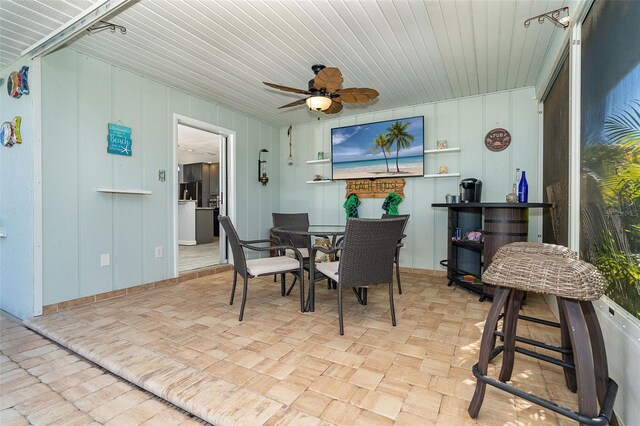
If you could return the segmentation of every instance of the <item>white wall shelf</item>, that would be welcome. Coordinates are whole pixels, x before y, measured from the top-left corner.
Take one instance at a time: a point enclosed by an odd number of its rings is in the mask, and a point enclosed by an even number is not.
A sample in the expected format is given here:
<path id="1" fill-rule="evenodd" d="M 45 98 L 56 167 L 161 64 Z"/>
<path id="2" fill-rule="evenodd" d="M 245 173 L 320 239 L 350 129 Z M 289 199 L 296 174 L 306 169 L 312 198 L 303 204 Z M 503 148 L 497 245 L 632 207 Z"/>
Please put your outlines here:
<path id="1" fill-rule="evenodd" d="M 332 161 L 329 159 L 321 159 L 319 160 L 309 160 L 305 162 L 308 164 L 316 164 L 325 163 L 329 163 Z"/>
<path id="2" fill-rule="evenodd" d="M 453 148 L 436 149 L 432 149 L 424 150 L 424 154 L 429 154 L 429 155 L 433 154 L 450 153 L 460 153 L 460 147 L 451 147 Z M 439 173 L 437 174 L 425 174 L 424 177 L 427 178 L 436 178 L 451 177 L 455 177 L 460 176 L 460 173 Z M 446 169 L 447 164 L 446 163 L 441 165 Z M 432 167 L 427 167 L 430 169 Z M 431 157 L 434 158 L 436 157 Z"/>
<path id="3" fill-rule="evenodd" d="M 422 177 L 427 178 L 436 178 L 455 177 L 459 177 L 460 175 L 460 173 L 443 173 L 441 174 L 426 174 Z"/>
<path id="4" fill-rule="evenodd" d="M 103 188 L 97 188 L 96 191 L 98 192 L 109 193 L 130 194 L 146 195 L 150 195 L 153 193 L 150 191 L 134 189 L 125 189 Z"/>
<path id="5" fill-rule="evenodd" d="M 322 180 L 313 181 L 308 181 L 305 183 L 310 184 L 316 184 L 329 183 L 333 181 L 331 180 L 324 179 Z"/>
<path id="6" fill-rule="evenodd" d="M 424 153 L 427 154 L 441 153 L 450 152 L 458 152 L 460 151 L 460 147 L 454 147 L 454 148 L 434 149 L 424 150 Z"/>

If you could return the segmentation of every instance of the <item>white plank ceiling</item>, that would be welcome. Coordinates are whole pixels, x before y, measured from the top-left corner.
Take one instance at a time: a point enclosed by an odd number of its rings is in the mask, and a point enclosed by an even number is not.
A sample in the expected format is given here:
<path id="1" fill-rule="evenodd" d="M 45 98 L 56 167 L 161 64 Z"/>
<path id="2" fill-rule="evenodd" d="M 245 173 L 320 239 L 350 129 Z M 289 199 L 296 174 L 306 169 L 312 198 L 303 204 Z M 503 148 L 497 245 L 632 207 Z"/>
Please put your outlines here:
<path id="1" fill-rule="evenodd" d="M 267 88 L 262 81 L 303 89 L 314 75 L 310 68 L 314 63 L 338 67 L 344 75 L 344 87 L 372 87 L 380 93 L 379 98 L 366 104 L 347 104 L 337 117 L 535 85 L 544 57 L 548 53 L 553 32 L 563 31 L 547 21 L 541 25 L 534 21 L 528 29 L 522 25 L 527 18 L 565 5 L 566 0 L 283 0 L 254 1 L 244 0 L 139 0 L 107 20 L 127 28 L 126 35 L 105 31 L 76 38 L 69 46 L 79 51 L 257 118 L 282 126 L 336 116 L 308 111 L 305 105 L 280 110 L 276 108 L 304 96 Z M 17 57 L 21 51 L 69 20 L 97 0 L 0 0 L 0 70 Z"/>

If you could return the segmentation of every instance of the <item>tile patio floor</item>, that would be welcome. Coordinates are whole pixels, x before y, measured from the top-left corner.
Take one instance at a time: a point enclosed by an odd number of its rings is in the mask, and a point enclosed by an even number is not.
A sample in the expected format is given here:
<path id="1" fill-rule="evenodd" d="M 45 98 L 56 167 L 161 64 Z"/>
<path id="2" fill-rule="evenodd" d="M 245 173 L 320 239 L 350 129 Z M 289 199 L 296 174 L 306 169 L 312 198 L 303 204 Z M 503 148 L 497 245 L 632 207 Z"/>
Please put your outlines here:
<path id="1" fill-rule="evenodd" d="M 317 287 L 316 312 L 300 314 L 297 287 L 289 297 L 280 297 L 279 286 L 271 277 L 251 280 L 244 322 L 238 322 L 240 290 L 232 307 L 228 302 L 232 273 L 225 272 L 27 320 L 27 325 L 103 367 L 212 424 L 331 424 L 482 425 L 576 424 L 549 411 L 490 387 L 477 422 L 469 418 L 466 410 L 476 382 L 470 368 L 477 360 L 483 320 L 490 306 L 464 290 L 446 286 L 446 278 L 403 272 L 403 295 L 395 295 L 398 327 L 391 327 L 386 286 L 371 288 L 367 307 L 358 305 L 351 293 L 345 293 L 345 336 L 338 335 L 336 293 L 321 282 Z M 517 356 L 512 382 L 520 387 L 574 409 L 577 397 L 566 389 L 560 367 Z M 519 328 L 519 335 L 558 344 L 554 329 L 524 322 Z M 533 295 L 527 299 L 523 314 L 554 319 L 543 298 Z M 495 365 L 489 374 L 496 376 Z"/>
<path id="2" fill-rule="evenodd" d="M 220 263 L 219 237 L 214 237 L 214 242 L 205 244 L 200 244 L 191 246 L 179 245 L 178 248 L 178 264 L 179 272 L 189 271 L 201 268 L 209 267 Z"/>
<path id="3" fill-rule="evenodd" d="M 173 406 L 158 397 L 143 390 L 108 372 L 96 365 L 24 327 L 19 320 L 0 312 L 0 424 L 4 426 L 32 425 L 116 425 L 131 424 L 151 426 L 158 425 L 200 426 L 204 422 Z"/>

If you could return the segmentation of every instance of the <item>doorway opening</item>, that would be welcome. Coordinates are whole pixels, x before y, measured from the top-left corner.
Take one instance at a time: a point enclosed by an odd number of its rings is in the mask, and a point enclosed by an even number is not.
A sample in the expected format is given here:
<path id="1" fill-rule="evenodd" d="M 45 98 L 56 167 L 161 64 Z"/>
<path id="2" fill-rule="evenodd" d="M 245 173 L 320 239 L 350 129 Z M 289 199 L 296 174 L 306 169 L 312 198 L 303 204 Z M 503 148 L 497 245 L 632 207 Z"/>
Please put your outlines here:
<path id="1" fill-rule="evenodd" d="M 176 116 L 174 123 L 174 154 L 175 174 L 173 203 L 175 216 L 174 223 L 175 258 L 174 271 L 176 276 L 182 272 L 214 266 L 227 261 L 226 240 L 218 221 L 218 215 L 228 214 L 227 201 L 228 145 L 234 133 L 218 127 L 186 117 Z"/>

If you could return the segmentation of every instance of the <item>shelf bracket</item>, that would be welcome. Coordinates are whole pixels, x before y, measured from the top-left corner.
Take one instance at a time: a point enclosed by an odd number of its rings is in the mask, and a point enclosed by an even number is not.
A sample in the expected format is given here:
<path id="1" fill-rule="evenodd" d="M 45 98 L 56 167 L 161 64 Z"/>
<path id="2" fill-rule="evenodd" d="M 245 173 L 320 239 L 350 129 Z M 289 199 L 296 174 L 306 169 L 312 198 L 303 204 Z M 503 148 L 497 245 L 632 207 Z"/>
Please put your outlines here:
<path id="1" fill-rule="evenodd" d="M 126 34 L 126 27 L 122 26 L 105 21 L 100 20 L 98 23 L 94 24 L 87 29 L 88 32 L 92 34 L 108 29 L 114 34 L 117 28 L 123 35 Z"/>

